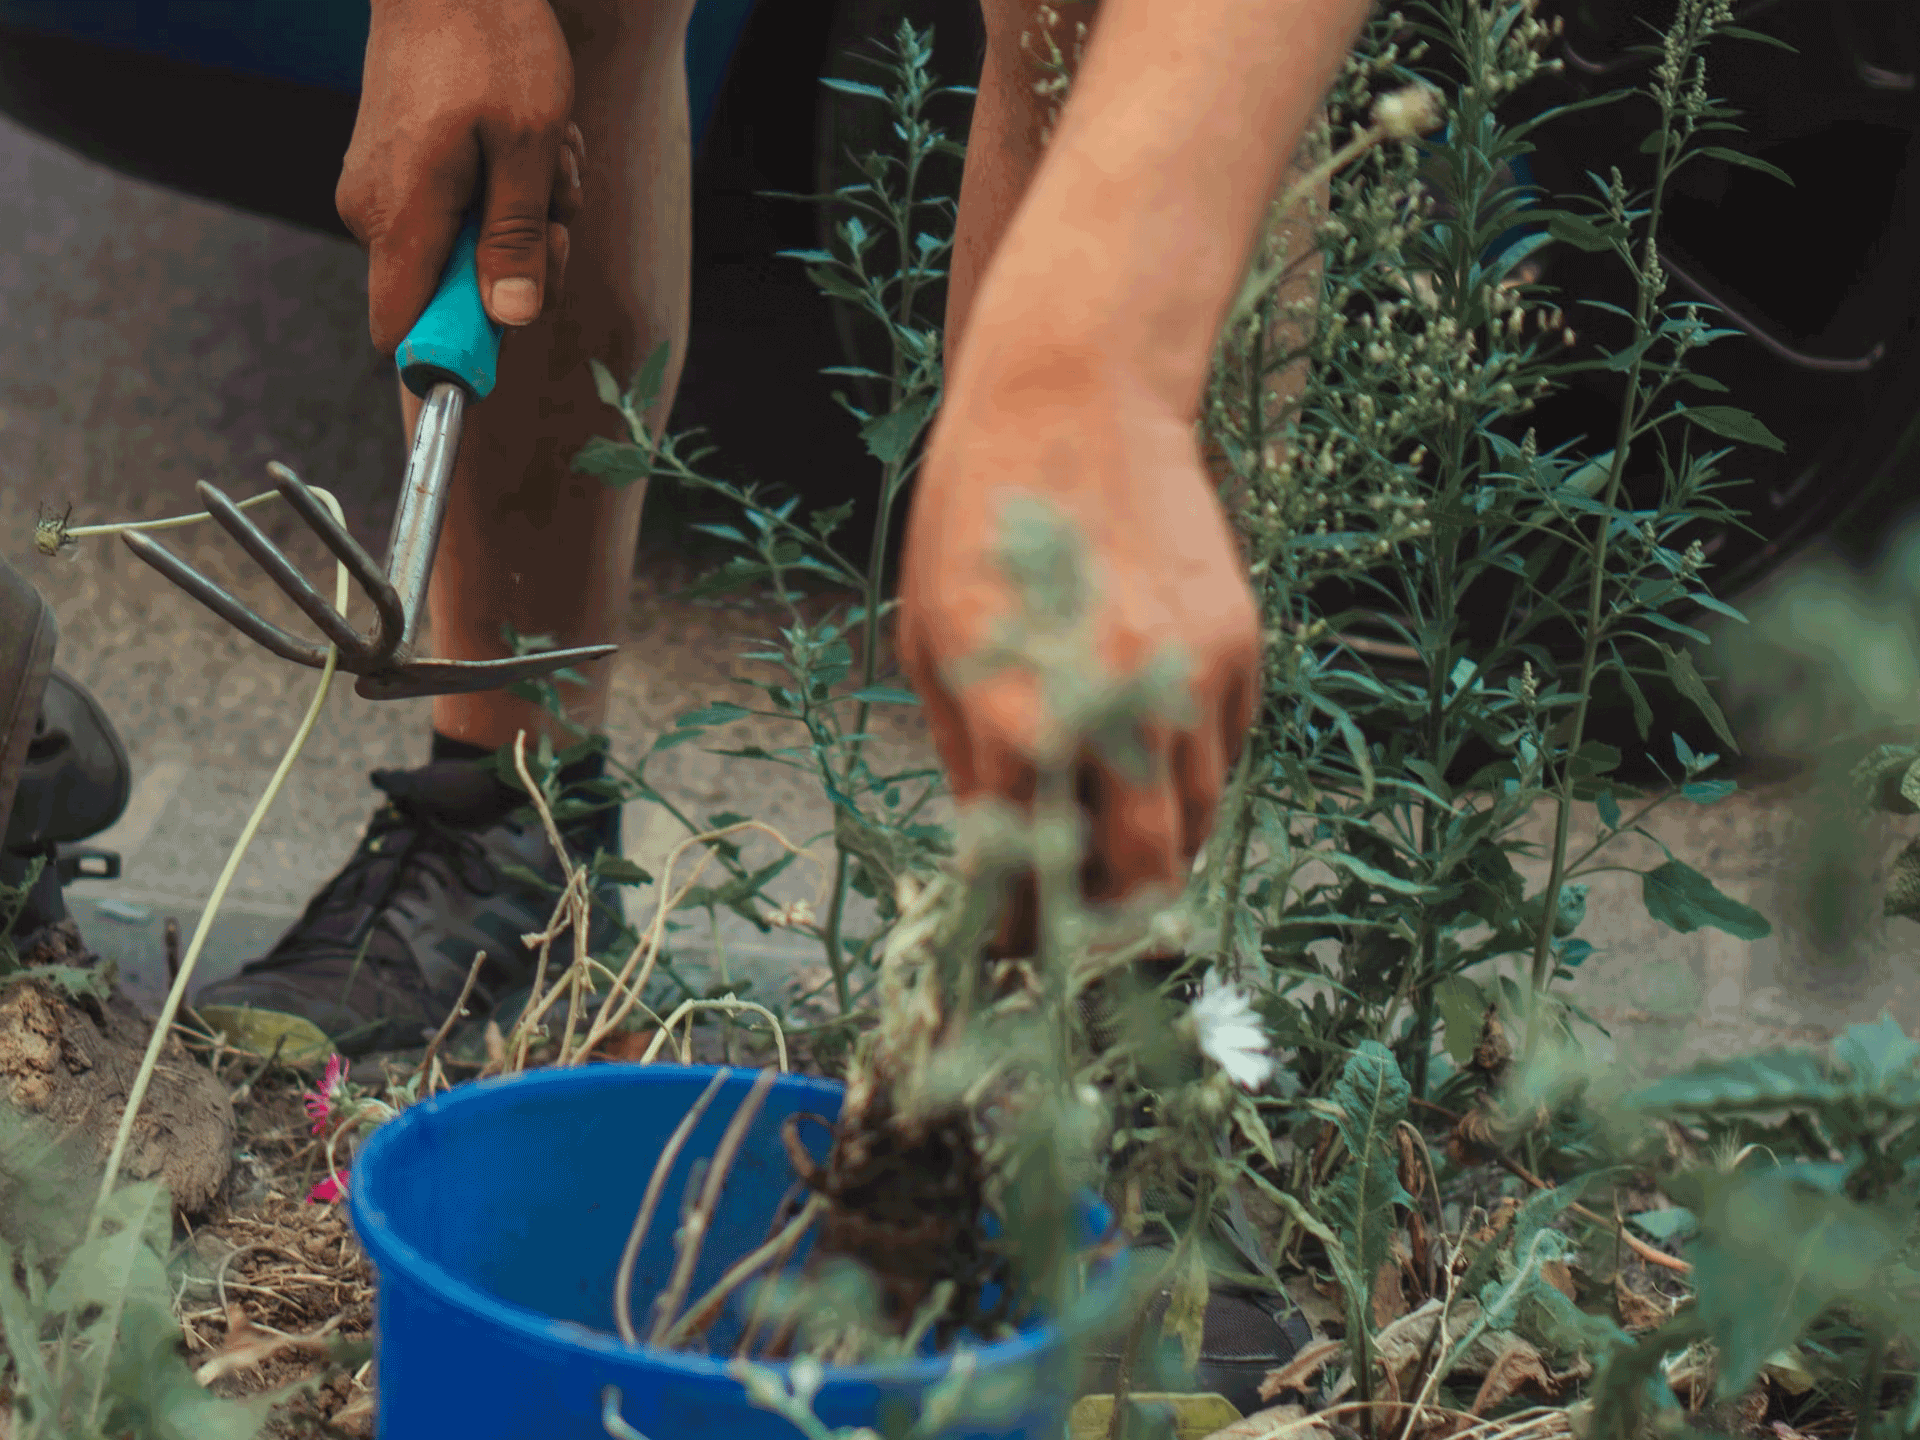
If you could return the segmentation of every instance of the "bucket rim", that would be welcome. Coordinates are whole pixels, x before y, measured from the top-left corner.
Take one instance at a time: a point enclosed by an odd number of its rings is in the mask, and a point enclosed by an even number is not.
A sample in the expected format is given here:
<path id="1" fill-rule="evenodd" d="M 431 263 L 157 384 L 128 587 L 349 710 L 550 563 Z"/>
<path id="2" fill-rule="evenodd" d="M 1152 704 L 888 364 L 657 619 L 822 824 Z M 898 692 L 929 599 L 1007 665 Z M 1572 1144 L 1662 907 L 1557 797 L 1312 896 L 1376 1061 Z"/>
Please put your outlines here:
<path id="1" fill-rule="evenodd" d="M 355 1233 L 386 1284 L 391 1276 L 426 1291 L 470 1318 L 499 1328 L 535 1346 L 568 1349 L 619 1364 L 640 1362 L 694 1381 L 742 1383 L 729 1371 L 733 1361 L 624 1342 L 617 1333 L 597 1331 L 491 1295 L 429 1258 L 399 1234 L 379 1201 L 380 1157 L 448 1111 L 492 1106 L 504 1089 L 596 1090 L 646 1072 L 659 1076 L 709 1079 L 724 1067 L 746 1079 L 755 1072 L 746 1067 L 612 1062 L 559 1070 L 543 1070 L 464 1083 L 407 1108 L 377 1128 L 354 1161 L 347 1195 Z M 956 1357 L 965 1352 L 998 1368 L 1038 1360 L 1082 1328 L 1051 1317 L 1009 1339 L 955 1349 L 935 1356 L 824 1368 L 825 1386 L 930 1387 L 946 1377 Z M 776 1080 L 843 1098 L 844 1083 L 788 1072 Z M 1124 1279 L 1124 1255 L 1105 1261 L 1088 1292 L 1117 1286 Z M 754 1361 L 785 1381 L 792 1361 Z"/>

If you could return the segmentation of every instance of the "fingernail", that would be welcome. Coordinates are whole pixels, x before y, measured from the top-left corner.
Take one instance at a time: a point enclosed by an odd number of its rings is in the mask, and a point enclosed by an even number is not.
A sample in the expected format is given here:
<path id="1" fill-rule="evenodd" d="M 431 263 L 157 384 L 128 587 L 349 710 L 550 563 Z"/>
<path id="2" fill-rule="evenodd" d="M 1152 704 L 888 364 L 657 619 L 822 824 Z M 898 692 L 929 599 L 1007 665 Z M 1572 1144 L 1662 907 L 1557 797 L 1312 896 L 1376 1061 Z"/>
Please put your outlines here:
<path id="1" fill-rule="evenodd" d="M 523 325 L 531 322 L 537 317 L 539 306 L 538 290 L 534 280 L 523 277 L 512 277 L 495 282 L 492 291 L 492 310 L 496 318 L 504 324 Z"/>

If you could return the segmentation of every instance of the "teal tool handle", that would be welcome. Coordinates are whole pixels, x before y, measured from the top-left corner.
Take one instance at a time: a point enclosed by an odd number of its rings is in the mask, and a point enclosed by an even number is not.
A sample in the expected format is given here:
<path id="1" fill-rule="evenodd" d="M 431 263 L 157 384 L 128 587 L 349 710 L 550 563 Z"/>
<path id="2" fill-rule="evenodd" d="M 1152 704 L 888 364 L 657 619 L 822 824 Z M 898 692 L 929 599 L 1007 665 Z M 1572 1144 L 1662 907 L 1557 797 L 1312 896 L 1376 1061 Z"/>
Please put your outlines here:
<path id="1" fill-rule="evenodd" d="M 458 234 L 434 296 L 394 355 L 406 386 L 423 399 L 436 383 L 450 379 L 463 387 L 472 401 L 485 398 L 494 387 L 501 331 L 486 314 L 482 304 L 475 258 L 479 221 L 477 212 L 470 214 Z"/>

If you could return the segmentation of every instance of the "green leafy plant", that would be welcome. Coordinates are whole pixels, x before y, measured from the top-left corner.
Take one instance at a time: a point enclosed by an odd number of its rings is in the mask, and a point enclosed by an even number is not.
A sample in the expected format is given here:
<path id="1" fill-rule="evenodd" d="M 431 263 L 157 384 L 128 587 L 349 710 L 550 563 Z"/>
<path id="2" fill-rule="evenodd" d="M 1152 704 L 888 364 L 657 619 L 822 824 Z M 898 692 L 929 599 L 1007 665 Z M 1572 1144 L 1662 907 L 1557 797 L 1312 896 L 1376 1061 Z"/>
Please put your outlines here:
<path id="1" fill-rule="evenodd" d="M 1324 1091 L 1361 1038 L 1389 1045 L 1421 1098 L 1431 1093 L 1436 1036 L 1456 1068 L 1469 1057 L 1489 1006 L 1537 1041 L 1578 1016 L 1547 992 L 1592 953 L 1578 934 L 1587 877 L 1608 870 L 1607 846 L 1629 832 L 1659 842 L 1647 821 L 1673 798 L 1711 804 L 1733 786 L 1706 776 L 1717 761 L 1674 737 L 1670 789 L 1644 796 L 1612 778 L 1620 753 L 1586 735 L 1590 698 L 1603 678 L 1626 688 L 1644 739 L 1654 721 L 1641 677 L 1660 672 L 1732 743 L 1732 736 L 1680 640 L 1701 640 L 1688 612 L 1728 609 L 1703 587 L 1698 527 L 1733 522 L 1721 469 L 1730 448 L 1699 452 L 1694 434 L 1771 444 L 1761 423 L 1730 407 L 1683 404 L 1682 387 L 1713 388 L 1687 358 L 1720 336 L 1695 305 L 1669 304 L 1651 241 L 1667 184 L 1732 114 L 1706 97 L 1697 50 L 1730 28 L 1722 7 L 1687 2 L 1656 54 L 1652 187 L 1635 197 L 1617 171 L 1577 208 L 1555 208 L 1513 176 L 1534 135 L 1572 106 L 1511 120 L 1502 103 L 1549 64 L 1538 52 L 1552 30 L 1529 3 L 1444 0 L 1375 20 L 1338 83 L 1307 158 L 1339 154 L 1343 138 L 1389 128 L 1379 91 L 1418 82 L 1446 111 L 1444 135 L 1367 149 L 1334 181 L 1309 254 L 1287 253 L 1285 214 L 1223 340 L 1205 426 L 1238 491 L 1271 644 L 1266 709 L 1216 835 L 1206 899 L 1217 960 L 1265 983 L 1268 1021 L 1301 1053 L 1295 1071 L 1306 1091 Z M 1555 243 L 1611 254 L 1627 269 L 1635 297 L 1627 346 L 1588 359 L 1533 265 Z M 1622 377 L 1612 448 L 1583 455 L 1571 440 L 1543 453 L 1524 417 L 1553 388 L 1592 372 Z M 1768 923 L 1670 853 L 1641 882 L 1650 915 L 1683 931 L 1709 924 L 1754 939 Z M 1515 863 L 1521 826 L 1542 800 L 1556 807 L 1545 883 L 1530 891 Z M 1571 830 L 1577 801 L 1594 803 L 1599 834 L 1577 846 Z M 1296 399 L 1280 393 L 1281 376 L 1305 364 Z M 1491 634 L 1470 622 L 1491 607 L 1504 615 Z M 1657 496 L 1628 479 L 1657 474 Z M 1287 283 L 1316 264 L 1319 284 Z"/>

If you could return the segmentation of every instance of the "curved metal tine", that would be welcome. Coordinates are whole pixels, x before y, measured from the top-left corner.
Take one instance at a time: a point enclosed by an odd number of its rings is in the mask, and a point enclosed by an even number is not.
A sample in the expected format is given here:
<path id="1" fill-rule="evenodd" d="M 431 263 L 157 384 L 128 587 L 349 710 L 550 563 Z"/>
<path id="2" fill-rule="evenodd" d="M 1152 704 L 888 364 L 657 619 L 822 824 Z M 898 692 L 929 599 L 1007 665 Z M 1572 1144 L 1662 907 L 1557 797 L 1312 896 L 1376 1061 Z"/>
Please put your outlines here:
<path id="1" fill-rule="evenodd" d="M 267 621 L 242 605 L 239 601 L 145 535 L 129 531 L 121 536 L 132 552 L 238 630 L 281 658 L 319 669 L 325 664 L 325 650 L 294 636 Z"/>
<path id="2" fill-rule="evenodd" d="M 363 699 L 400 699 L 481 692 L 547 674 L 566 665 L 587 663 L 617 652 L 616 645 L 599 645 L 484 661 L 461 661 L 437 659 L 416 659 L 396 668 L 363 670 L 355 688 Z"/>
<path id="3" fill-rule="evenodd" d="M 220 523 L 345 656 L 367 653 L 370 642 L 321 594 L 231 500 L 210 482 L 200 481 L 196 488 L 208 512 Z"/>
<path id="4" fill-rule="evenodd" d="M 335 519 L 290 469 L 274 466 L 275 486 L 359 583 L 376 610 L 377 625 L 373 638 L 358 642 L 363 652 L 380 661 L 392 655 L 405 634 L 405 614 L 397 591 L 378 564 Z"/>

